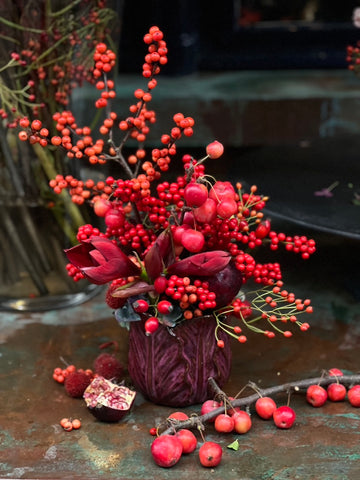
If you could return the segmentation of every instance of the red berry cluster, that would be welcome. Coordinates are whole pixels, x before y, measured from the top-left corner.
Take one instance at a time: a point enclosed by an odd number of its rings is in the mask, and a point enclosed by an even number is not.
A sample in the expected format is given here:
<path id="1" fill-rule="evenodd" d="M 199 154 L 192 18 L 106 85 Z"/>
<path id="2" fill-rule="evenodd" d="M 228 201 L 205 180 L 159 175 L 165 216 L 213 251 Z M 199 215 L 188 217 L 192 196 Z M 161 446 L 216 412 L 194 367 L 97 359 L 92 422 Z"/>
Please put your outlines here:
<path id="1" fill-rule="evenodd" d="M 57 382 L 63 385 L 67 377 L 76 372 L 79 373 L 87 375 L 90 379 L 92 378 L 94 374 L 92 370 L 90 369 L 85 370 L 76 368 L 75 365 L 68 365 L 66 368 L 56 367 L 53 372 L 53 379 Z"/>
<path id="2" fill-rule="evenodd" d="M 105 43 L 98 43 L 95 48 L 95 52 L 93 56 L 94 61 L 95 65 L 93 72 L 93 77 L 97 78 L 101 77 L 103 73 L 108 74 L 116 64 L 116 55 L 113 51 L 109 49 Z"/>
<path id="3" fill-rule="evenodd" d="M 277 333 L 282 335 L 286 338 L 290 338 L 293 334 L 291 330 L 283 330 L 278 324 L 284 325 L 288 323 L 297 325 L 301 331 L 307 331 L 310 327 L 307 322 L 301 322 L 298 318 L 300 314 L 311 314 L 313 310 L 310 299 L 304 299 L 296 298 L 294 293 L 289 292 L 283 288 L 283 282 L 279 279 L 274 285 L 266 287 L 262 290 L 253 292 L 253 294 L 248 294 L 248 299 L 245 301 L 240 298 L 235 298 L 232 302 L 230 306 L 219 310 L 215 315 L 218 327 L 231 336 L 237 339 L 240 343 L 244 343 L 248 339 L 242 334 L 242 328 L 238 325 L 232 326 L 231 321 L 232 317 L 238 318 L 244 326 L 251 331 L 265 335 L 268 338 L 274 338 Z M 218 347 L 224 347 L 224 341 L 217 339 Z M 269 327 L 267 328 L 257 326 L 264 323 Z"/>
<path id="4" fill-rule="evenodd" d="M 192 284 L 190 278 L 186 277 L 180 277 L 176 275 L 171 275 L 169 279 L 166 279 L 166 286 L 164 293 L 169 297 L 179 303 L 180 307 L 184 310 L 183 314 L 185 319 L 189 320 L 195 316 L 199 316 L 203 315 L 203 312 L 207 310 L 216 308 L 216 293 L 209 291 L 209 287 L 207 282 L 203 282 L 197 278 Z"/>
<path id="5" fill-rule="evenodd" d="M 149 29 L 149 32 L 145 35 L 143 39 L 145 44 L 148 45 L 148 52 L 145 58 L 145 62 L 143 65 L 143 77 L 151 80 L 153 76 L 159 74 L 161 66 L 166 64 L 168 60 L 167 55 L 168 52 L 166 42 L 165 43 L 163 32 L 156 26 L 154 26 Z"/>
<path id="6" fill-rule="evenodd" d="M 356 46 L 350 46 L 352 45 L 347 46 L 346 53 L 347 53 L 346 58 L 347 63 L 348 61 L 348 69 L 354 71 L 357 75 L 360 71 L 360 46 L 358 41 Z"/>
<path id="7" fill-rule="evenodd" d="M 54 103 L 57 108 L 68 105 L 71 92 L 76 87 L 82 85 L 84 81 L 92 81 L 92 74 L 88 57 L 95 44 L 104 38 L 107 32 L 107 26 L 116 13 L 105 7 L 107 2 L 94 0 L 82 0 L 74 6 L 70 6 L 67 13 L 71 18 L 72 22 L 64 22 L 64 17 L 60 13 L 61 8 L 53 10 L 53 5 L 45 8 L 44 2 L 40 2 L 34 15 L 30 7 L 24 24 L 23 13 L 21 9 L 11 8 L 3 11 L 4 17 L 3 29 L 4 51 L 8 48 L 12 49 L 15 45 L 19 46 L 19 51 L 10 51 L 10 60 L 4 67 L 8 72 L 6 83 L 8 89 L 2 91 L 2 101 L 9 120 L 7 127 L 12 129 L 18 125 L 18 118 L 26 114 L 32 119 L 39 117 L 43 119 L 52 114 Z M 21 25 L 22 28 L 14 28 L 13 25 Z"/>
<path id="8" fill-rule="evenodd" d="M 70 432 L 70 431 L 79 429 L 81 426 L 81 421 L 78 419 L 72 419 L 74 420 L 67 418 L 62 418 L 59 423 L 61 423 L 60 424 L 64 430 Z"/>

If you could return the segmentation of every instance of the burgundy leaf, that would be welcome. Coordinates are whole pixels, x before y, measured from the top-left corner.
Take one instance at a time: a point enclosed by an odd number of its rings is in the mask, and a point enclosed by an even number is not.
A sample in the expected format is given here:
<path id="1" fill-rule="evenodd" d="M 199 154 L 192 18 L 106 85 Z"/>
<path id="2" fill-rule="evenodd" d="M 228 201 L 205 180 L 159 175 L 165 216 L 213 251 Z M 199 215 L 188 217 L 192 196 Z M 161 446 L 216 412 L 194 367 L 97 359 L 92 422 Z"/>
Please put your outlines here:
<path id="1" fill-rule="evenodd" d="M 215 251 L 205 252 L 193 255 L 184 259 L 174 263 L 168 267 L 168 273 L 183 276 L 207 276 L 212 275 L 222 270 L 227 266 L 231 259 L 230 253 L 220 250 L 213 250 Z"/>
<path id="2" fill-rule="evenodd" d="M 160 276 L 164 269 L 164 267 L 168 265 L 169 261 L 173 262 L 174 260 L 171 233 L 168 229 L 159 235 L 151 248 L 144 258 L 144 262 L 146 271 L 150 278 L 153 280 Z"/>
<path id="3" fill-rule="evenodd" d="M 68 260 L 80 270 L 92 283 L 99 284 L 104 284 L 121 277 L 134 276 L 139 275 L 141 269 L 134 263 L 128 257 L 117 245 L 107 238 L 99 237 L 94 237 L 72 248 L 65 250 Z"/>
<path id="4" fill-rule="evenodd" d="M 154 291 L 154 287 L 148 283 L 139 281 L 135 283 L 131 284 L 131 286 L 124 288 L 121 287 L 113 292 L 112 296 L 119 298 L 127 298 L 135 295 L 139 295 L 143 293 L 148 293 L 146 292 Z"/>

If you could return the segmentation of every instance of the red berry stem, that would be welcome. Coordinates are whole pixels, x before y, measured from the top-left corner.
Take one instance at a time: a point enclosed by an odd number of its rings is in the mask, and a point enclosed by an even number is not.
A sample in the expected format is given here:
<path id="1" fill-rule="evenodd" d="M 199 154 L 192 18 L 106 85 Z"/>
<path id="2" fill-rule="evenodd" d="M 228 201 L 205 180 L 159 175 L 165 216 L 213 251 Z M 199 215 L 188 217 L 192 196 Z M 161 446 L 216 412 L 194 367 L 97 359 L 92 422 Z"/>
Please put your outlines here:
<path id="1" fill-rule="evenodd" d="M 233 408 L 240 407 L 248 407 L 253 404 L 261 397 L 270 397 L 282 393 L 303 393 L 312 385 L 319 385 L 323 387 L 330 385 L 336 381 L 334 376 L 321 376 L 307 379 L 303 379 L 263 389 L 260 389 L 254 382 L 249 382 L 247 386 L 254 389 L 257 393 L 244 397 L 231 400 L 231 405 Z M 175 433 L 173 432 L 185 428 L 189 429 L 196 428 L 215 418 L 220 414 L 224 413 L 228 408 L 228 404 L 224 401 L 224 405 L 209 412 L 203 415 L 197 416 L 191 416 L 189 419 L 181 421 L 172 421 L 171 426 L 161 433 L 161 435 Z M 340 378 L 343 385 L 350 387 L 355 384 L 360 384 L 360 374 L 353 375 L 342 375 Z M 208 381 L 210 388 L 214 391 L 215 397 L 228 398 L 227 394 L 218 386 L 215 380 L 211 377 Z"/>

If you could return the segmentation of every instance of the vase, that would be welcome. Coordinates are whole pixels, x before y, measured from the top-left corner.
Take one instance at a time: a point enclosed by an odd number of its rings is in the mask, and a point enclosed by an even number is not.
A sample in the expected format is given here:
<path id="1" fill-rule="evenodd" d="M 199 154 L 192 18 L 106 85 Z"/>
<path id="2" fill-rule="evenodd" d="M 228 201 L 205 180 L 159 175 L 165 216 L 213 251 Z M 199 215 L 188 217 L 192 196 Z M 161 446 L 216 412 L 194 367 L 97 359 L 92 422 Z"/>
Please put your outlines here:
<path id="1" fill-rule="evenodd" d="M 0 302 L 0 311 L 44 311 L 74 306 L 84 302 L 99 293 L 101 288 L 86 281 L 74 282 L 65 269 L 68 262 L 63 250 L 78 243 L 76 235 L 79 227 L 84 224 L 89 217 L 87 210 L 74 204 L 69 194 L 64 191 L 57 195 L 48 187 L 49 180 L 57 175 L 54 167 L 55 159 L 50 152 L 46 152 L 39 144 L 30 145 L 17 142 L 16 137 L 11 139 L 15 132 L 7 132 L 0 124 Z"/>
<path id="2" fill-rule="evenodd" d="M 216 321 L 213 316 L 205 316 L 190 320 L 185 320 L 174 328 L 169 328 L 161 324 L 155 333 L 149 336 L 145 335 L 144 320 L 131 323 L 129 337 L 128 370 L 135 387 L 139 391 L 149 400 L 156 404 L 175 407 L 182 407 L 202 403 L 211 396 L 208 388 L 208 378 L 213 377 L 221 388 L 230 377 L 231 363 L 231 351 L 230 344 L 223 331 L 218 331 L 218 337 L 224 339 L 224 348 L 219 348 L 215 337 Z"/>

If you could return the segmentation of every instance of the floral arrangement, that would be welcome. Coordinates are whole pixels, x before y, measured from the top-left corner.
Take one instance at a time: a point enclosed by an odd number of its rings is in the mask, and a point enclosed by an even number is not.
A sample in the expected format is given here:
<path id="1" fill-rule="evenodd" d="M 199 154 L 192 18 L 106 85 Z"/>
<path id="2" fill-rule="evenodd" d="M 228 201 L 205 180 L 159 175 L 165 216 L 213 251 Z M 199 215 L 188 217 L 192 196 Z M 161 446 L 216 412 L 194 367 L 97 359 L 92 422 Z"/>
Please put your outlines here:
<path id="1" fill-rule="evenodd" d="M 205 172 L 205 162 L 218 162 L 224 153 L 224 146 L 216 140 L 208 144 L 203 158 L 197 160 L 189 154 L 182 155 L 183 172 L 172 181 L 162 180 L 161 176 L 170 170 L 181 137 L 193 135 L 195 120 L 191 117 L 177 112 L 173 117 L 174 125 L 170 132 L 162 135 L 160 145 L 149 152 L 143 147 L 151 127 L 156 121 L 156 114 L 149 107 L 161 68 L 167 63 L 167 46 L 161 29 L 154 25 L 143 38 L 148 50 L 141 70 L 146 87 L 136 89 L 127 115 L 120 117 L 111 109 L 111 101 L 117 96 L 111 73 L 116 63 L 116 54 L 103 42 L 97 43 L 93 58 L 94 66 L 92 73 L 99 96 L 94 105 L 104 114 L 97 139 L 92 128 L 78 125 L 72 112 L 65 109 L 54 114 L 56 134 L 51 135 L 40 119 L 31 120 L 26 117 L 19 120 L 19 139 L 44 147 L 53 146 L 66 150 L 68 158 L 86 160 L 97 167 L 111 162 L 123 171 L 122 178 L 110 175 L 104 180 L 80 180 L 71 175 L 58 174 L 49 183 L 57 195 L 67 190 L 76 205 L 88 204 L 103 223 L 99 226 L 84 224 L 79 228 L 77 236 L 79 244 L 66 250 L 69 275 L 76 281 L 86 278 L 94 284 L 108 284 L 106 302 L 122 325 L 142 320 L 147 335 L 154 335 L 161 324 L 172 330 L 179 324 L 209 315 L 215 317 L 217 324 L 215 335 L 218 347 L 224 347 L 224 341 L 218 334 L 222 330 L 242 343 L 247 340 L 244 327 L 272 338 L 277 332 L 286 337 L 293 335 L 291 327 L 284 328 L 279 325 L 296 325 L 304 332 L 310 325 L 298 319 L 301 314 L 313 312 L 309 299 L 302 300 L 284 289 L 280 263 L 258 263 L 254 257 L 260 246 L 275 251 L 281 246 L 305 259 L 315 252 L 315 241 L 304 236 L 292 237 L 272 230 L 270 221 L 264 218 L 263 210 L 269 198 L 258 193 L 256 185 L 246 191 L 240 183 L 233 184 L 229 181 L 218 181 Z M 242 291 L 251 281 L 256 285 L 255 291 Z M 130 152 L 124 148 L 129 142 L 136 145 Z"/>

